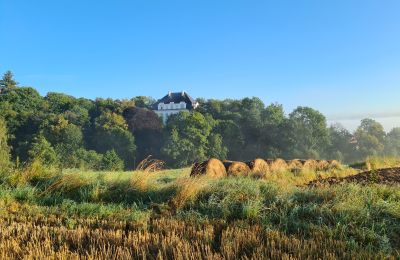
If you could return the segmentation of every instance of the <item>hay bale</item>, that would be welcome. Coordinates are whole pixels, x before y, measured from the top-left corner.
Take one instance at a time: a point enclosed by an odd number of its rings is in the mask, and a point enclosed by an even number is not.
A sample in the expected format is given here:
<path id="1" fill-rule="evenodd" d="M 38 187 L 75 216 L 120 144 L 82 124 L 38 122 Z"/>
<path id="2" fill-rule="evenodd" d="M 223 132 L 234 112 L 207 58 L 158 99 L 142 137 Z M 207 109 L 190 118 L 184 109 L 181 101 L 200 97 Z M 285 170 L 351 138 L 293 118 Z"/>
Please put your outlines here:
<path id="1" fill-rule="evenodd" d="M 190 175 L 192 177 L 201 175 L 205 175 L 214 178 L 219 178 L 227 176 L 227 173 L 225 169 L 224 165 L 220 160 L 213 158 L 212 158 L 208 160 L 200 163 L 195 163 L 192 167 L 192 169 Z"/>
<path id="2" fill-rule="evenodd" d="M 246 162 L 247 165 L 250 169 L 252 173 L 265 173 L 269 172 L 269 166 L 268 164 L 265 160 L 258 158 L 257 159 L 250 161 Z"/>
<path id="3" fill-rule="evenodd" d="M 320 171 L 327 170 L 329 166 L 329 165 L 328 161 L 324 160 L 319 160 L 317 161 L 317 165 L 316 169 Z"/>
<path id="4" fill-rule="evenodd" d="M 249 167 L 246 163 L 237 161 L 223 161 L 223 165 L 224 165 L 228 176 L 245 176 L 251 171 Z"/>
<path id="5" fill-rule="evenodd" d="M 303 159 L 296 159 L 301 163 L 304 167 L 304 165 L 307 160 Z"/>
<path id="6" fill-rule="evenodd" d="M 271 172 L 280 172 L 284 171 L 288 169 L 288 166 L 285 160 L 279 158 L 274 160 L 269 164 Z"/>
<path id="7" fill-rule="evenodd" d="M 342 166 L 340 162 L 336 160 L 329 160 L 328 162 L 329 166 L 328 164 L 328 169 L 338 169 L 342 168 Z"/>
<path id="8" fill-rule="evenodd" d="M 303 169 L 312 170 L 316 170 L 317 168 L 318 163 L 317 161 L 312 159 L 309 159 L 305 161 L 303 165 Z"/>
<path id="9" fill-rule="evenodd" d="M 288 169 L 293 172 L 296 172 L 297 173 L 301 171 L 303 167 L 303 165 L 301 161 L 297 159 L 293 159 L 295 160 L 291 160 L 287 161 Z"/>

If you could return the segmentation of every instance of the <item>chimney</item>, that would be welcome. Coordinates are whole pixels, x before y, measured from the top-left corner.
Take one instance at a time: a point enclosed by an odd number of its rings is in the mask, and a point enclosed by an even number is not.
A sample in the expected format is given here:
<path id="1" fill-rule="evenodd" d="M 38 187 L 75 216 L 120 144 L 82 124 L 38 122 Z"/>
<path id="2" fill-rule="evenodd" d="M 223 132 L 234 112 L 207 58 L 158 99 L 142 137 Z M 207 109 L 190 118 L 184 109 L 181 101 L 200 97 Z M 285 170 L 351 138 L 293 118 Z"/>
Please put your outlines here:
<path id="1" fill-rule="evenodd" d="M 181 95 L 184 96 L 185 95 L 185 91 L 182 91 Z"/>
<path id="2" fill-rule="evenodd" d="M 169 91 L 168 94 L 169 97 L 171 97 L 171 91 Z"/>

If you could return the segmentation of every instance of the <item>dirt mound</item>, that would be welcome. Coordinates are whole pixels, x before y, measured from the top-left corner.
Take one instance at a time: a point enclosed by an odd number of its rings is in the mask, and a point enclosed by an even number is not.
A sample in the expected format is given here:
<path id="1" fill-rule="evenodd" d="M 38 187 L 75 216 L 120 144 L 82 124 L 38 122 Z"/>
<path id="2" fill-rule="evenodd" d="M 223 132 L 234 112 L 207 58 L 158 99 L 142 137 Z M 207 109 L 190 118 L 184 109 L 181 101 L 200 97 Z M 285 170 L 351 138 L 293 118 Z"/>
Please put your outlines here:
<path id="1" fill-rule="evenodd" d="M 242 176 L 246 175 L 251 171 L 249 167 L 246 163 L 235 161 L 223 161 L 223 165 L 224 165 L 228 176 Z"/>
<path id="2" fill-rule="evenodd" d="M 262 173 L 266 173 L 269 171 L 269 167 L 267 162 L 265 160 L 258 158 L 257 159 L 250 161 L 246 162 L 247 165 L 253 173 L 261 172 Z"/>
<path id="3" fill-rule="evenodd" d="M 199 163 L 195 163 L 192 167 L 192 169 L 190 175 L 192 177 L 202 175 L 206 175 L 213 178 L 219 178 L 227 176 L 227 173 L 225 169 L 224 165 L 220 160 L 212 158 L 206 161 Z"/>
<path id="4" fill-rule="evenodd" d="M 308 186 L 314 187 L 324 185 L 330 185 L 339 184 L 347 182 L 353 182 L 363 184 L 375 183 L 384 184 L 400 184 L 400 166 L 395 168 L 388 168 L 369 171 L 362 172 L 358 174 L 342 178 L 334 177 L 324 179 L 320 180 L 316 180 L 309 183 Z"/>

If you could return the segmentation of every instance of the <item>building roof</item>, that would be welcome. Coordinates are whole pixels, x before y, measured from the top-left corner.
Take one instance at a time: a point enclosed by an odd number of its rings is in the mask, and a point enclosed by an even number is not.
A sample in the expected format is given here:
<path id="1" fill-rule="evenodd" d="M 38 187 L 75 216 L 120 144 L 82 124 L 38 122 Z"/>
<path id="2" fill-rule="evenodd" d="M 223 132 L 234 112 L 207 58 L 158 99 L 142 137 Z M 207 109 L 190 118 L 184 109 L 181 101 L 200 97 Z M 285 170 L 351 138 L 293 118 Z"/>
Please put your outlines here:
<path id="1" fill-rule="evenodd" d="M 195 106 L 196 101 L 190 96 L 185 92 L 183 91 L 181 92 L 170 92 L 165 96 L 157 101 L 153 106 L 153 109 L 158 110 L 158 104 L 162 103 L 166 104 L 171 103 L 177 103 L 184 102 L 187 104 L 186 108 L 189 109 L 193 109 Z"/>

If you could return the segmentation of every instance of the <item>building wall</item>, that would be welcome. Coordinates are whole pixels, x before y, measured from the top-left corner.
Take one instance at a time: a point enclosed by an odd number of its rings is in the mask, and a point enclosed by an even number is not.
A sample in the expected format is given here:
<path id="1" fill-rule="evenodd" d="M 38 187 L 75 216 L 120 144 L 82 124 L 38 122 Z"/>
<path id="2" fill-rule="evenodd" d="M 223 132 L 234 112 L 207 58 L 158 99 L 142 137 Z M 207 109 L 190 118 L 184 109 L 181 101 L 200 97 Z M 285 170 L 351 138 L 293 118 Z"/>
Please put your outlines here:
<path id="1" fill-rule="evenodd" d="M 163 123 L 165 124 L 167 120 L 170 115 L 176 114 L 182 111 L 187 111 L 186 106 L 187 105 L 185 102 L 181 102 L 179 103 L 166 103 L 168 104 L 160 103 L 158 106 L 158 110 L 154 110 L 155 113 L 162 118 Z"/>

